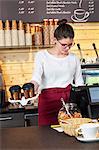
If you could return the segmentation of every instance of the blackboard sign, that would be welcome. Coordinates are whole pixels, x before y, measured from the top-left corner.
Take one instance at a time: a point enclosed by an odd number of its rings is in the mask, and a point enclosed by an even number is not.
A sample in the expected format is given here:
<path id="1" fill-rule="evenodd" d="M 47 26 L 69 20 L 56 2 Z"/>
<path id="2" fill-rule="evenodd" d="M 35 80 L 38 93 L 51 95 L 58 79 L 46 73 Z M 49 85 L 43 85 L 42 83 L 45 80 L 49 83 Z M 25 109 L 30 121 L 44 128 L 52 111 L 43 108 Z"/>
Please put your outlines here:
<path id="1" fill-rule="evenodd" d="M 98 22 L 99 20 L 99 0 L 0 0 L 0 19 L 4 20 L 8 19 L 9 20 L 17 19 L 15 20 L 22 20 L 25 22 L 42 22 L 44 18 L 56 18 L 60 19 L 65 18 L 69 21 L 67 22 Z"/>

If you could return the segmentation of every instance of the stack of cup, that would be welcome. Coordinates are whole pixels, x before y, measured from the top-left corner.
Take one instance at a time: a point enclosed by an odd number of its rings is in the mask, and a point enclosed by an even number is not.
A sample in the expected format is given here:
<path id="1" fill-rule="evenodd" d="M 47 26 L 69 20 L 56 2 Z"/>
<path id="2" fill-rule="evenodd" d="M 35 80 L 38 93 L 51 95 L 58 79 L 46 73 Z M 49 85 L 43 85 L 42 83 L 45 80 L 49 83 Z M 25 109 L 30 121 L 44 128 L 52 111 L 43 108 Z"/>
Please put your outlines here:
<path id="1" fill-rule="evenodd" d="M 12 46 L 18 46 L 18 36 L 17 25 L 16 20 L 12 20 Z"/>
<path id="2" fill-rule="evenodd" d="M 26 32 L 25 36 L 26 40 L 26 44 L 27 46 L 31 46 L 32 44 L 32 34 L 30 32 L 30 26 L 28 22 L 26 25 Z"/>
<path id="3" fill-rule="evenodd" d="M 11 35 L 10 24 L 8 20 L 6 20 L 5 25 L 5 46 L 11 46 L 12 45 L 11 40 Z"/>
<path id="4" fill-rule="evenodd" d="M 4 41 L 4 36 L 3 23 L 1 19 L 0 22 L 0 46 L 5 46 Z"/>
<path id="5" fill-rule="evenodd" d="M 19 21 L 19 27 L 18 34 L 19 42 L 19 46 L 25 46 L 25 35 L 24 30 L 23 23 L 20 19 Z"/>

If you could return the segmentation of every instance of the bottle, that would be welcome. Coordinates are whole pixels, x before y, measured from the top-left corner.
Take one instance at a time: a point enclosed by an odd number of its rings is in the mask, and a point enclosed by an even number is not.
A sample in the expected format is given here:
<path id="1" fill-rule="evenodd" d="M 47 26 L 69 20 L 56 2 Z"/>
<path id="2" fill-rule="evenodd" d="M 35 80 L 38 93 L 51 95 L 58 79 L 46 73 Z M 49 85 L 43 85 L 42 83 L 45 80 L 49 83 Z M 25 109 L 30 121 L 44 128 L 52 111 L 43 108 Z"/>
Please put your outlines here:
<path id="1" fill-rule="evenodd" d="M 31 46 L 32 44 L 32 35 L 30 31 L 30 26 L 28 22 L 26 25 L 26 31 L 25 35 L 26 41 L 26 46 Z"/>
<path id="2" fill-rule="evenodd" d="M 12 46 L 11 39 L 12 39 L 11 36 L 10 24 L 9 20 L 6 20 L 5 25 L 5 46 Z"/>
<path id="3" fill-rule="evenodd" d="M 12 20 L 12 31 L 11 29 L 12 37 L 12 46 L 18 46 L 19 45 L 18 42 L 18 37 L 17 24 L 16 20 Z"/>
<path id="4" fill-rule="evenodd" d="M 1 19 L 0 22 L 0 46 L 5 46 L 4 40 L 5 42 L 4 38 L 4 34 L 3 23 Z"/>
<path id="5" fill-rule="evenodd" d="M 19 46 L 25 46 L 25 34 L 22 20 L 19 20 L 19 25 L 18 36 L 19 42 Z"/>

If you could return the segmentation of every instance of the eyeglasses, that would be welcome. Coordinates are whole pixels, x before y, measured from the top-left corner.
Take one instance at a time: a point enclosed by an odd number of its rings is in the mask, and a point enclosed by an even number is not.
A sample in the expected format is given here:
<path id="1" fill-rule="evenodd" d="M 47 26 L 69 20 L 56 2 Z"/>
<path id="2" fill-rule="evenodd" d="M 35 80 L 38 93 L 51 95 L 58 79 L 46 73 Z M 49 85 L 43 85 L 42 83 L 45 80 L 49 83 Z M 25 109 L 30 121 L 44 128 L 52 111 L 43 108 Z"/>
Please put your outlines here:
<path id="1" fill-rule="evenodd" d="M 61 45 L 63 47 L 67 47 L 65 48 L 69 47 L 70 48 L 76 44 L 74 43 L 72 43 L 68 45 L 66 44 L 64 44 L 58 41 Z"/>

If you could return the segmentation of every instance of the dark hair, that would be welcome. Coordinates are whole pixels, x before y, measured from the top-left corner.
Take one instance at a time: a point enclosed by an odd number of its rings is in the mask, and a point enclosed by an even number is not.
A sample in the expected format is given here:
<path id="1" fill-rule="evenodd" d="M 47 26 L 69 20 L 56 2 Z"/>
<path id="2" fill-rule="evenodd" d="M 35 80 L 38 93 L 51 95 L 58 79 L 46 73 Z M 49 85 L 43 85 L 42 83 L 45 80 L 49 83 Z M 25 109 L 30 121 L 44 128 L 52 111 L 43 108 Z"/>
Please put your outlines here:
<path id="1" fill-rule="evenodd" d="M 63 20 L 59 20 L 57 23 L 57 25 L 60 25 L 64 23 L 66 24 L 67 23 L 67 19 L 61 19 Z"/>
<path id="2" fill-rule="evenodd" d="M 59 20 L 57 24 L 60 25 L 55 29 L 54 36 L 57 40 L 59 40 L 65 38 L 69 38 L 67 37 L 72 38 L 74 38 L 74 31 L 71 25 L 67 24 L 67 20 L 65 19 L 61 19 L 63 20 Z"/>

